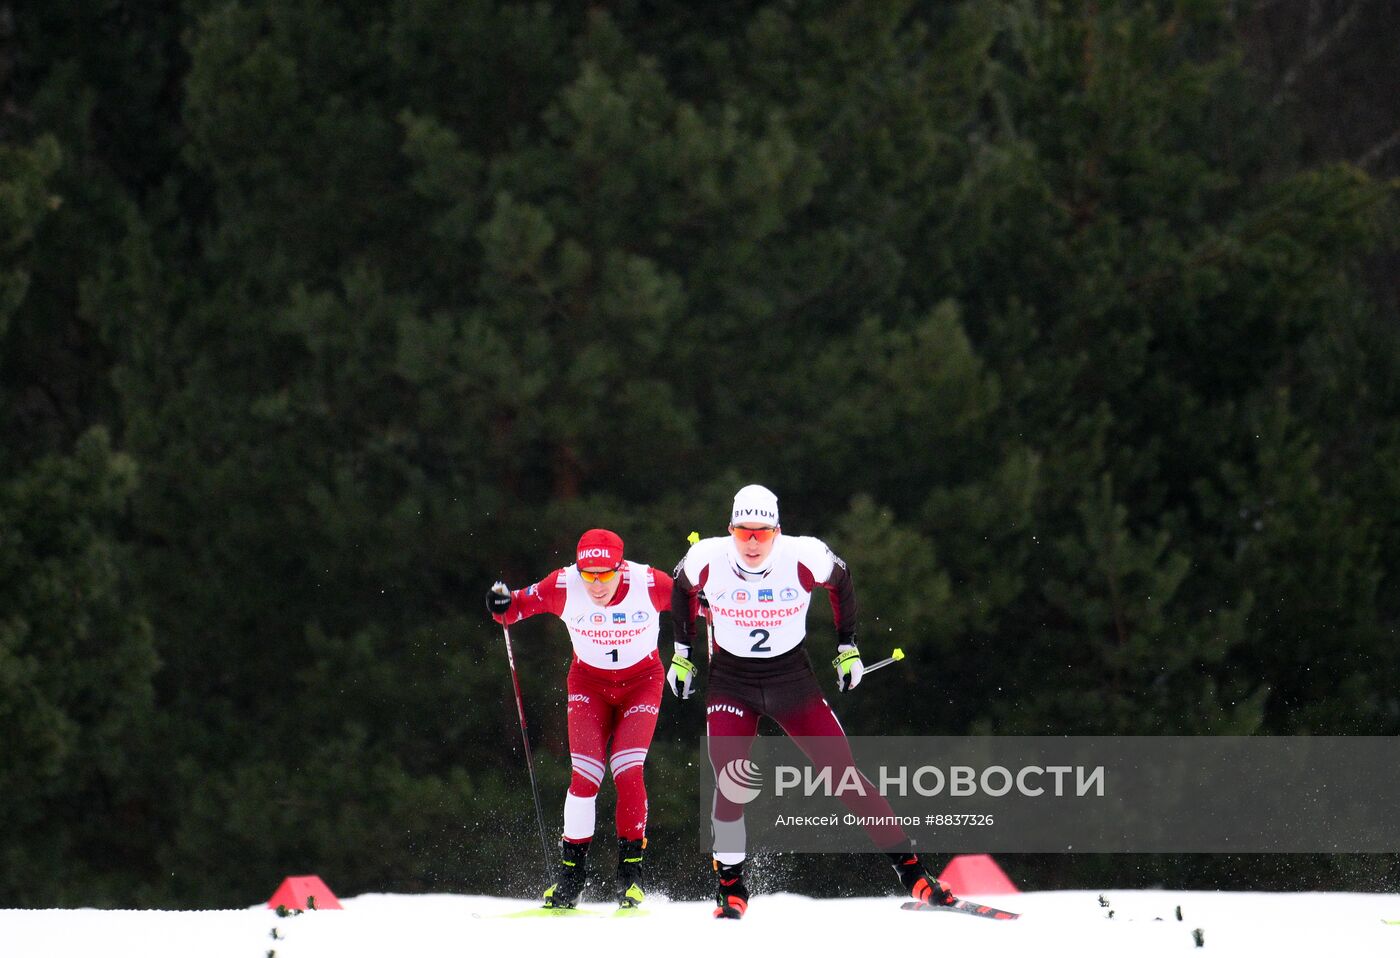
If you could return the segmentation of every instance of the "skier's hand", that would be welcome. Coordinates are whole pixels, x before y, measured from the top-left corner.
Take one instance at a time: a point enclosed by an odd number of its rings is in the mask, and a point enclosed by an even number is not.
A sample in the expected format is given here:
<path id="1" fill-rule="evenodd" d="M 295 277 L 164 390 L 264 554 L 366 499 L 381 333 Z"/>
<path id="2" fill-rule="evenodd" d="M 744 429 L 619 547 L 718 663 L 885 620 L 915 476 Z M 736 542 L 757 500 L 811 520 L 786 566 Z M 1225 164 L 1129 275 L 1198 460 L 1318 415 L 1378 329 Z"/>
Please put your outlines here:
<path id="1" fill-rule="evenodd" d="M 678 645 L 667 674 L 667 681 L 672 693 L 682 700 L 689 698 L 693 693 L 692 688 L 696 666 L 687 657 L 689 649 Z"/>
<path id="2" fill-rule="evenodd" d="M 854 688 L 860 683 L 864 669 L 859 650 L 852 644 L 838 646 L 838 656 L 832 662 L 837 674 L 838 689 L 843 692 Z"/>
<path id="3" fill-rule="evenodd" d="M 488 592 L 486 598 L 486 603 L 488 610 L 493 617 L 503 617 L 511 606 L 512 598 L 510 590 L 504 582 L 497 581 Z"/>

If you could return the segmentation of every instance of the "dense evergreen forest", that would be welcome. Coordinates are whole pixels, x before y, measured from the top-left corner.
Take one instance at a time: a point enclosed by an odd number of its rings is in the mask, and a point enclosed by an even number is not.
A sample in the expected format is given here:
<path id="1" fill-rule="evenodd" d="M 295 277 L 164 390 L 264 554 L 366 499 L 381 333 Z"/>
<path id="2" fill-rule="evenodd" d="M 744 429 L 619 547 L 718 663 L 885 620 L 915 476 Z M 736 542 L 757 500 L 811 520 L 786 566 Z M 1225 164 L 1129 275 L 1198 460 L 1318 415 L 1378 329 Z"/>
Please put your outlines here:
<path id="1" fill-rule="evenodd" d="M 1400 734 L 1400 310 L 1396 300 L 1399 149 L 1393 15 L 1368 0 L 779 0 L 763 3 L 236 0 L 0 2 L 0 800 L 0 905 L 240 906 L 263 899 L 286 874 L 320 873 L 335 890 L 539 892 L 540 855 L 503 644 L 481 601 L 496 577 L 521 587 L 566 562 L 582 529 L 617 529 L 632 557 L 669 570 L 692 530 L 721 535 L 734 489 L 758 481 L 778 491 L 786 529 L 827 539 L 854 572 L 867 661 L 902 646 L 909 658 L 836 703 L 848 729 L 861 734 Z M 1108 883 L 1395 890 L 1395 858 L 1231 858 L 1011 856 L 1002 864 L 1029 888 Z M 652 874 L 676 895 L 709 889 L 697 789 L 704 707 L 666 697 L 650 764 Z M 549 823 L 568 778 L 563 682 L 569 647 L 560 623 L 535 619 L 512 630 Z M 890 890 L 886 865 L 867 856 L 784 857 L 759 864 L 754 889 Z M 807 639 L 820 666 L 835 644 L 818 609 Z"/>

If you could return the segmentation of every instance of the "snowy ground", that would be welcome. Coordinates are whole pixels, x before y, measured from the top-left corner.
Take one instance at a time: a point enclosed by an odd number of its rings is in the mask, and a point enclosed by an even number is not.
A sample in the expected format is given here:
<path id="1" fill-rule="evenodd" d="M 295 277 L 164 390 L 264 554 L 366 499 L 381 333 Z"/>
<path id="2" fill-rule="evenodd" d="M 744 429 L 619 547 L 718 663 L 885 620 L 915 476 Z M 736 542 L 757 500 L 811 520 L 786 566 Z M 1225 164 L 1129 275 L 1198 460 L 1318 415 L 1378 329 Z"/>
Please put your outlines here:
<path id="1" fill-rule="evenodd" d="M 757 896 L 742 922 L 714 921 L 709 903 L 648 900 L 644 916 L 500 917 L 536 905 L 532 901 L 469 896 L 365 895 L 343 901 L 344 911 L 321 911 L 280 918 L 264 907 L 225 911 L 0 910 L 0 956 L 7 958 L 265 958 L 273 951 L 276 958 L 429 958 L 508 954 L 513 951 L 553 958 L 626 955 L 638 950 L 667 957 L 752 955 L 903 954 L 906 948 L 981 958 L 1152 956 L 1392 956 L 1400 956 L 1400 925 L 1386 925 L 1384 919 L 1400 919 L 1400 896 L 1330 893 L 1284 894 L 1143 891 L 1028 893 L 979 899 L 1023 914 L 1020 921 L 993 921 L 956 914 L 921 914 L 900 911 L 898 899 L 812 899 L 791 895 Z M 1197 950 L 1192 931 L 1204 932 L 1204 949 Z M 1101 893 L 1108 899 L 1115 916 L 1097 902 Z"/>

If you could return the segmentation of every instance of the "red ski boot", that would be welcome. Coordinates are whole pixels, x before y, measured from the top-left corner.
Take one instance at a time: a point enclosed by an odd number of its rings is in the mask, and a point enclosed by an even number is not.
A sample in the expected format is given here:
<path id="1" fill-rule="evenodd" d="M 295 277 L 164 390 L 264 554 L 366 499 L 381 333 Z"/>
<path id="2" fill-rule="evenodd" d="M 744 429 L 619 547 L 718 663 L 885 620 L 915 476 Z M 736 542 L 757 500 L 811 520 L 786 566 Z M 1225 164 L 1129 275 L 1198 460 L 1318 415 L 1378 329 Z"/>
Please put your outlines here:
<path id="1" fill-rule="evenodd" d="M 742 880 L 742 862 L 732 865 L 722 865 L 715 859 L 713 863 L 718 879 L 718 886 L 716 898 L 717 906 L 713 916 L 717 918 L 739 919 L 743 917 L 748 903 L 748 892 Z"/>
<path id="2" fill-rule="evenodd" d="M 915 852 L 889 854 L 891 862 L 905 890 L 915 899 L 926 904 L 949 905 L 956 900 L 950 889 L 940 881 L 929 874 Z"/>

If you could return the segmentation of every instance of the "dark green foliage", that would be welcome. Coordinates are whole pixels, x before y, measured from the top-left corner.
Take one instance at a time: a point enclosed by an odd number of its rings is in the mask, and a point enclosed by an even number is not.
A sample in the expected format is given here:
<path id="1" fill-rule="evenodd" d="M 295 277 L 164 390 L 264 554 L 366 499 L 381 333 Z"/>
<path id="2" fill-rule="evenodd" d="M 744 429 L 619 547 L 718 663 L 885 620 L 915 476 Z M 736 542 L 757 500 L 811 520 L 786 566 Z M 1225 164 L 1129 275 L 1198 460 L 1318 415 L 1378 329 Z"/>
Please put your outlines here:
<path id="1" fill-rule="evenodd" d="M 1373 266 L 1395 232 L 1394 185 L 1310 155 L 1246 63 L 1234 3 L 1156 0 L 602 5 L 401 0 L 387 4 L 248 1 L 77 5 L 0 30 L 0 76 L 15 88 L 0 131 L 0 717 L 5 729 L 1 904 L 89 903 L 236 906 L 261 899 L 287 874 L 318 872 L 339 892 L 461 890 L 534 895 L 543 885 L 500 631 L 478 609 L 491 580 L 524 586 L 564 563 L 583 528 L 614 527 L 633 557 L 670 570 L 690 533 L 719 534 L 734 489 L 755 480 L 779 492 L 788 531 L 820 535 L 850 562 L 861 598 L 866 660 L 903 648 L 909 661 L 881 675 L 881 695 L 843 697 L 842 719 L 860 733 L 1397 734 L 1400 600 L 1400 328 Z M 708 887 L 695 821 L 700 707 L 666 699 L 649 765 L 652 875 L 679 894 Z M 535 619 L 513 630 L 547 815 L 556 816 L 568 775 L 563 683 L 569 651 L 560 624 Z M 1026 858 L 1023 873 L 1039 884 L 1295 882 L 1259 860 Z M 1392 885 L 1390 865 L 1321 858 L 1306 865 L 1319 886 Z M 810 639 L 815 662 L 830 660 L 829 613 L 816 604 Z M 849 887 L 888 888 L 872 866 Z M 788 860 L 757 868 L 779 886 Z"/>
<path id="2" fill-rule="evenodd" d="M 47 456 L 0 481 L 0 696 L 0 731 L 6 743 L 0 771 L 6 786 L 0 794 L 0 823 L 4 830 L 4 898 L 30 904 L 59 901 L 77 904 L 83 891 L 113 891 L 112 883 L 135 876 L 113 874 L 111 862 L 125 858 L 132 867 L 150 859 L 149 837 L 125 831 L 139 820 L 142 767 L 152 709 L 152 678 L 158 664 L 149 623 L 137 611 L 124 569 L 130 550 L 119 542 L 113 528 L 134 484 L 134 465 L 128 457 L 112 451 L 105 430 L 97 426 L 79 440 L 71 456 Z M 85 874 L 84 889 L 66 884 L 75 871 Z"/>

